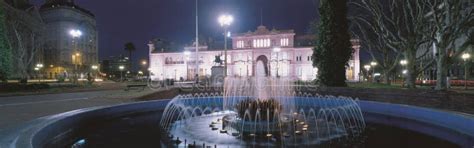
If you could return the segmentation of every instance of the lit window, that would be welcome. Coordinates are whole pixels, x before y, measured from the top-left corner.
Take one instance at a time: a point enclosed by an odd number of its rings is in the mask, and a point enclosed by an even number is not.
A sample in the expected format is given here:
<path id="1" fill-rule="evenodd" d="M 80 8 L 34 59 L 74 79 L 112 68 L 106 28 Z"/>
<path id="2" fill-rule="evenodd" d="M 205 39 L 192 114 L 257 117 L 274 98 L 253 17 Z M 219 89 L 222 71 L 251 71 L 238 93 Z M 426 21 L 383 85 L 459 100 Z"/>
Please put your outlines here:
<path id="1" fill-rule="evenodd" d="M 244 48 L 244 42 L 242 41 L 237 41 L 237 46 L 236 44 L 237 48 Z"/>
<path id="2" fill-rule="evenodd" d="M 289 44 L 289 39 L 287 38 L 284 38 L 280 39 L 280 45 L 283 46 L 288 46 Z"/>

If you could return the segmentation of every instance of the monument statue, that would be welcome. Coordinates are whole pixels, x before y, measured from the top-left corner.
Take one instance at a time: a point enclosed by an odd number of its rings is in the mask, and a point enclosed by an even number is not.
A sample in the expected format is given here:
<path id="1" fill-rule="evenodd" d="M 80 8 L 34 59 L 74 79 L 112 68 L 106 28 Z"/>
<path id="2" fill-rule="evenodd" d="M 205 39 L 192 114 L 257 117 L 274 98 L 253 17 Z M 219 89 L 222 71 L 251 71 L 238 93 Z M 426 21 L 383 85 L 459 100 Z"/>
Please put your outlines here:
<path id="1" fill-rule="evenodd" d="M 216 55 L 218 56 L 215 56 L 215 61 L 214 59 L 215 66 L 219 66 L 222 65 L 223 61 L 220 59 L 220 55 Z"/>

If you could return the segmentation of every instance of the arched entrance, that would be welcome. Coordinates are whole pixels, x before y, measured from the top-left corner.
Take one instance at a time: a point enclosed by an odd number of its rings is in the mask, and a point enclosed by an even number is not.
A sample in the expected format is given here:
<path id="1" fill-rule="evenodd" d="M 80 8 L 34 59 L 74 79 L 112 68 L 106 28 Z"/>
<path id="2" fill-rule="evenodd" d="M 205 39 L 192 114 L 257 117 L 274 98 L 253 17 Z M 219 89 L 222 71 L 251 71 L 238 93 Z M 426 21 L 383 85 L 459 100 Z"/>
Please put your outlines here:
<path id="1" fill-rule="evenodd" d="M 263 64 L 263 68 L 265 73 L 265 76 L 269 76 L 270 75 L 268 65 L 268 59 L 265 55 L 262 55 L 258 56 L 256 60 L 256 64 L 254 65 L 253 66 L 253 73 L 255 77 L 257 74 L 257 65 L 259 62 L 260 60 Z"/>

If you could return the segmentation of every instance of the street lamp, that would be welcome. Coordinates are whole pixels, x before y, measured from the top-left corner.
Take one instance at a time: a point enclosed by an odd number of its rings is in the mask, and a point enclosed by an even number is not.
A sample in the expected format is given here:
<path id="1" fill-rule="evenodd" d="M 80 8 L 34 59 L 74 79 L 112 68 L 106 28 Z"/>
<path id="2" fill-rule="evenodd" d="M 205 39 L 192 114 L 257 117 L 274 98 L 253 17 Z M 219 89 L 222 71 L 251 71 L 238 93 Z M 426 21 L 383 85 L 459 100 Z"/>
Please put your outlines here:
<path id="1" fill-rule="evenodd" d="M 44 67 L 44 65 L 42 64 L 38 64 L 35 66 L 40 68 L 40 69 Z"/>
<path id="2" fill-rule="evenodd" d="M 408 72 L 408 70 L 404 69 L 402 72 L 403 76 L 402 77 L 402 88 L 404 86 L 405 82 L 405 76 Z M 401 60 L 400 63 L 402 66 L 402 68 L 405 68 L 406 64 L 407 66 L 408 61 L 404 59 L 405 60 Z"/>
<path id="3" fill-rule="evenodd" d="M 277 56 L 276 54 L 276 60 L 277 64 L 276 69 L 277 67 L 276 76 L 279 77 L 279 53 L 281 50 L 281 48 L 280 47 L 276 47 L 272 49 L 274 50 L 272 51 L 276 52 Z"/>
<path id="4" fill-rule="evenodd" d="M 39 71 L 38 73 L 39 70 L 39 67 L 35 67 L 34 69 L 38 75 Z M 40 80 L 39 81 L 40 83 Z"/>
<path id="5" fill-rule="evenodd" d="M 73 37 L 75 38 L 78 37 L 82 36 L 82 32 L 80 30 L 74 29 L 72 30 L 70 30 L 69 34 Z"/>
<path id="6" fill-rule="evenodd" d="M 369 65 L 364 65 L 364 67 L 366 70 L 367 75 L 369 78 L 369 73 L 371 66 Z"/>
<path id="7" fill-rule="evenodd" d="M 404 66 L 408 63 L 407 60 L 401 60 L 400 63 L 403 67 Z"/>
<path id="8" fill-rule="evenodd" d="M 77 79 L 77 61 L 80 55 L 78 52 L 77 45 L 76 37 L 77 38 L 78 38 L 82 36 L 82 31 L 75 29 L 73 29 L 69 31 L 69 33 L 73 39 L 73 49 L 74 47 L 73 51 L 77 52 L 74 54 L 73 52 L 72 58 L 72 62 L 74 65 L 74 75 L 73 78 L 75 83 Z"/>
<path id="9" fill-rule="evenodd" d="M 97 77 L 97 73 L 98 67 L 97 65 L 92 65 L 91 67 L 94 72 L 94 77 Z"/>
<path id="10" fill-rule="evenodd" d="M 36 71 L 37 71 L 39 80 L 40 83 L 41 81 L 41 77 L 42 75 L 40 70 L 44 67 L 44 65 L 40 63 L 35 65 L 37 66 L 33 69 Z"/>
<path id="11" fill-rule="evenodd" d="M 467 61 L 470 57 L 470 54 L 469 53 L 466 53 L 462 54 L 461 58 L 463 59 L 464 63 L 464 69 L 465 67 L 464 72 L 465 72 L 464 75 L 464 82 L 465 88 L 463 89 L 467 89 L 467 76 L 468 74 Z"/>
<path id="12" fill-rule="evenodd" d="M 121 79 L 121 82 L 123 82 L 123 70 L 126 68 L 122 65 L 119 66 L 119 67 Z"/>
<path id="13" fill-rule="evenodd" d="M 219 24 L 224 28 L 224 53 L 225 57 L 224 62 L 225 62 L 224 67 L 224 76 L 227 76 L 227 44 L 227 39 L 228 35 L 227 31 L 227 27 L 231 25 L 234 19 L 232 15 L 224 14 L 226 15 L 221 15 L 218 19 Z"/>
<path id="14" fill-rule="evenodd" d="M 377 66 L 377 62 L 373 61 L 370 63 L 371 67 L 373 67 L 372 74 L 372 81 L 375 82 L 375 74 L 374 76 L 375 72 L 375 67 Z"/>
<path id="15" fill-rule="evenodd" d="M 144 70 L 146 73 L 147 68 L 146 70 L 147 66 L 148 63 L 147 60 L 142 60 L 141 62 L 142 68 L 143 71 L 141 71 L 142 70 L 139 70 L 143 73 L 143 72 Z"/>

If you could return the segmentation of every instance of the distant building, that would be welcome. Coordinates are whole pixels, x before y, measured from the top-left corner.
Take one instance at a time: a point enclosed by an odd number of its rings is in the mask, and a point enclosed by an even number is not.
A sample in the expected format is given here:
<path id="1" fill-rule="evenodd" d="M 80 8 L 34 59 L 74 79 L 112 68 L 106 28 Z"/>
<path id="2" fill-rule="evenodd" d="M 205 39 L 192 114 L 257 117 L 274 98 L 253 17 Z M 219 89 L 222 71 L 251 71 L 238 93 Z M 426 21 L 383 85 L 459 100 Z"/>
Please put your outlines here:
<path id="1" fill-rule="evenodd" d="M 105 73 L 107 78 L 119 78 L 121 72 L 125 75 L 129 70 L 130 72 L 130 62 L 128 57 L 121 56 L 115 57 L 117 56 L 112 56 L 105 60 L 102 60 L 100 64 L 101 65 L 100 68 L 101 73 Z M 122 71 L 119 66 L 123 66 L 124 68 Z"/>
<path id="2" fill-rule="evenodd" d="M 40 12 L 44 22 L 46 25 L 44 53 L 45 51 L 45 59 L 44 63 L 47 67 L 47 74 L 54 77 L 58 74 L 65 73 L 70 73 L 76 71 L 83 74 L 91 71 L 91 66 L 97 64 L 98 64 L 98 36 L 95 17 L 91 12 L 76 5 L 73 0 L 47 0 L 45 4 L 41 6 Z M 74 38 L 70 33 L 71 30 L 80 30 L 83 34 L 79 37 Z"/>
<path id="3" fill-rule="evenodd" d="M 256 73 L 256 68 L 257 62 L 263 62 L 266 75 L 273 76 L 289 77 L 297 80 L 312 80 L 316 78 L 317 68 L 313 68 L 312 61 L 313 45 L 309 45 L 311 37 L 305 37 L 301 38 L 301 42 L 297 42 L 302 46 L 295 46 L 295 34 L 293 30 L 269 30 L 264 26 L 259 26 L 256 31 L 238 34 L 234 34 L 231 38 L 231 42 L 232 48 L 228 49 L 227 54 L 228 63 L 227 74 L 230 76 L 254 76 Z M 195 51 L 195 47 L 192 46 L 184 48 L 187 54 L 180 52 L 165 52 L 156 48 L 153 42 L 150 42 L 150 62 L 151 78 L 156 80 L 171 79 L 179 80 L 180 79 L 193 79 L 196 74 L 200 76 L 211 76 L 211 67 L 215 65 L 214 61 L 215 56 L 219 56 L 224 61 L 224 49 L 214 49 L 210 48 L 206 45 L 200 45 L 197 61 Z M 359 44 L 358 40 L 352 40 L 353 47 L 355 51 L 351 60 L 349 61 L 346 75 L 348 80 L 357 81 L 359 78 L 360 65 L 359 56 Z M 279 48 L 281 51 L 274 51 L 273 48 Z M 196 62 L 199 63 L 199 70 L 197 70 Z"/>

